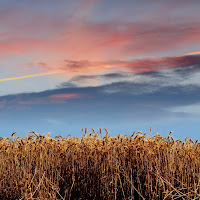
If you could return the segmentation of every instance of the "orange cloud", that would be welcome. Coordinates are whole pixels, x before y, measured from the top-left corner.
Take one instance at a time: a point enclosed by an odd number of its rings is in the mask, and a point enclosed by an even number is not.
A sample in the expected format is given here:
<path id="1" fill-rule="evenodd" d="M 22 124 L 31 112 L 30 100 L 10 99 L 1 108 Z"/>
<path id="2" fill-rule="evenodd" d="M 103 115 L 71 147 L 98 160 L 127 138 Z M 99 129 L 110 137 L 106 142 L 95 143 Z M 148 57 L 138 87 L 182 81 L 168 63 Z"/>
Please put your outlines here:
<path id="1" fill-rule="evenodd" d="M 69 99 L 76 98 L 80 98 L 82 95 L 78 93 L 62 93 L 60 94 L 56 94 L 45 97 L 34 97 L 30 99 L 32 100 L 20 99 L 15 102 L 17 103 L 26 105 L 39 104 L 44 104 L 61 103 L 66 103 L 66 101 L 64 100 Z"/>
<path id="2" fill-rule="evenodd" d="M 199 55 L 200 53 L 200 52 L 191 52 L 193 53 L 184 54 L 187 55 Z"/>
<path id="3" fill-rule="evenodd" d="M 105 71 L 114 70 L 131 71 L 135 73 L 141 73 L 151 71 L 159 70 L 168 68 L 172 68 L 181 67 L 199 64 L 200 62 L 200 55 L 196 54 L 185 55 L 181 56 L 167 57 L 156 58 L 138 59 L 127 61 L 117 61 L 119 60 L 113 61 L 96 62 L 90 61 L 74 61 L 66 60 L 64 65 L 65 66 L 61 68 L 64 69 L 71 71 L 75 70 L 77 73 L 77 75 L 80 75 L 80 72 L 86 70 L 90 70 L 94 69 L 95 71 L 94 72 L 97 76 L 99 72 L 103 70 L 105 73 Z"/>
<path id="4" fill-rule="evenodd" d="M 69 93 L 65 94 L 56 94 L 49 96 L 49 98 L 56 99 L 67 99 L 76 98 L 80 97 L 80 94 L 74 93 L 67 94 Z"/>

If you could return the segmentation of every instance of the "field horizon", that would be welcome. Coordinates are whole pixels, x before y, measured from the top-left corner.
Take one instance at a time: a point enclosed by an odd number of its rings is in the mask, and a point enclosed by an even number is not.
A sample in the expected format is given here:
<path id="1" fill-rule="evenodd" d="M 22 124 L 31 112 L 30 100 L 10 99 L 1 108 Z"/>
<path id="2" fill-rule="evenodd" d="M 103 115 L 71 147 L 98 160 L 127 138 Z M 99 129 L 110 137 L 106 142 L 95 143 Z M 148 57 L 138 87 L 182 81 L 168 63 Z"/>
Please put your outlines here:
<path id="1" fill-rule="evenodd" d="M 22 199 L 86 199 L 157 199 L 200 199 L 200 163 L 199 159 L 200 155 L 200 143 L 191 139 L 185 138 L 184 142 L 179 139 L 175 140 L 170 134 L 165 138 L 158 134 L 150 137 L 146 137 L 147 134 L 140 131 L 136 132 L 131 135 L 117 135 L 114 137 L 109 136 L 109 131 L 105 127 L 105 135 L 102 128 L 96 133 L 94 129 L 90 132 L 85 129 L 81 130 L 85 133 L 81 138 L 68 136 L 64 137 L 60 135 L 53 138 L 48 135 L 43 135 L 30 131 L 26 138 L 18 138 L 15 131 L 10 138 L 0 138 L 0 168 L 1 172 L 0 177 L 0 199 Z"/>

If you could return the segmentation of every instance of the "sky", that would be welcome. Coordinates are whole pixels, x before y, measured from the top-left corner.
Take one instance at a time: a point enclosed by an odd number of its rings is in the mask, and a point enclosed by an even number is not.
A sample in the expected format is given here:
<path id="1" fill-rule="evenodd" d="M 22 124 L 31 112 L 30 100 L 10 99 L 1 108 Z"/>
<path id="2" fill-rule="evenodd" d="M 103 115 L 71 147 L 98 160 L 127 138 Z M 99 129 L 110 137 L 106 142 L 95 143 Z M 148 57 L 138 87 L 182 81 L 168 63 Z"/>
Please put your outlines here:
<path id="1" fill-rule="evenodd" d="M 82 137 L 82 128 L 94 128 L 96 132 L 101 128 L 107 128 L 111 136 L 122 134 L 130 135 L 134 131 L 147 132 L 149 136 L 159 133 L 166 138 L 171 130 L 174 138 L 183 139 L 187 136 L 195 140 L 199 139 L 200 127 L 200 1 L 194 0 L 163 0 L 159 1 L 153 0 L 75 0 L 58 1 L 20 0 L 0 0 L 0 137 L 10 137 L 13 132 L 18 131 L 17 136 L 26 137 L 28 130 L 43 134 L 50 132 L 52 137 L 57 135 Z"/>

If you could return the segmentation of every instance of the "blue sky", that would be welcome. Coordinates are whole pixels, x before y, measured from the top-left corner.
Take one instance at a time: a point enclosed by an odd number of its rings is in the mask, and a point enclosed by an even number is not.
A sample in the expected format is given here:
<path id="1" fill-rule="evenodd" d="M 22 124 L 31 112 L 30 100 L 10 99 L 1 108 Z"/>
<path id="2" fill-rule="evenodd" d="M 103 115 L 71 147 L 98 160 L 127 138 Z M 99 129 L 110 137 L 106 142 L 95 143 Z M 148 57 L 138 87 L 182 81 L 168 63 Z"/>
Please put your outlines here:
<path id="1" fill-rule="evenodd" d="M 14 131 L 18 131 L 18 135 L 25 137 L 27 132 L 33 130 L 39 133 L 46 133 L 51 132 L 52 136 L 69 134 L 80 137 L 82 128 L 107 128 L 112 135 L 120 134 L 130 134 L 134 131 L 148 132 L 152 125 L 152 134 L 159 133 L 166 137 L 170 131 L 174 131 L 172 136 L 183 139 L 187 136 L 198 140 L 200 129 L 200 48 L 200 30 L 199 15 L 200 1 L 155 1 L 151 0 L 145 1 L 118 1 L 114 0 L 104 1 L 92 0 L 64 1 L 0 1 L 0 122 L 1 126 L 0 136 L 9 137 Z"/>

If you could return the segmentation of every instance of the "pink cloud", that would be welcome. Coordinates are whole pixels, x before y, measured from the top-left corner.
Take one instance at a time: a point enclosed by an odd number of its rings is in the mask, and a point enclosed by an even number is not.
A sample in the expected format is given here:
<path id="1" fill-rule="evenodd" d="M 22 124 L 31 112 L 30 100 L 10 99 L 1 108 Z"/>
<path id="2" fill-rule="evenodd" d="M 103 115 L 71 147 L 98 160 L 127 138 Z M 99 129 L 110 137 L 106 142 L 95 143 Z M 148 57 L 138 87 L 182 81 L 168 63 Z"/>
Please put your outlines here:
<path id="1" fill-rule="evenodd" d="M 128 69 L 134 72 L 135 73 L 141 73 L 150 71 L 154 71 L 164 69 L 170 68 L 185 67 L 199 64 L 200 62 L 200 56 L 198 55 L 188 55 L 190 56 L 171 57 L 161 58 L 147 59 L 135 60 L 130 62 L 122 63 L 122 66 L 124 66 L 124 68 Z"/>
<path id="2" fill-rule="evenodd" d="M 61 94 L 56 94 L 45 97 L 37 97 L 31 98 L 31 100 L 28 99 L 28 100 L 21 98 L 16 101 L 19 104 L 29 105 L 36 104 L 47 104 L 62 103 L 66 103 L 66 100 L 69 99 L 76 98 L 80 98 L 82 95 L 78 93 L 65 93 Z"/>
<path id="3" fill-rule="evenodd" d="M 134 73 L 141 73 L 151 71 L 159 70 L 169 68 L 173 68 L 189 66 L 196 65 L 200 63 L 200 55 L 185 55 L 181 56 L 167 57 L 159 58 L 137 59 L 136 60 L 128 61 L 104 61 L 100 62 L 86 61 L 81 61 L 65 60 L 63 66 L 59 68 L 63 70 L 68 70 L 69 72 L 74 70 L 77 72 L 77 76 L 81 71 L 88 70 L 95 70 L 95 74 L 97 74 L 103 70 L 104 70 L 104 72 L 111 70 L 126 70 L 131 71 Z"/>
<path id="4" fill-rule="evenodd" d="M 165 26 L 158 24 L 157 25 L 151 24 L 146 24 L 120 23 L 112 22 L 112 23 L 93 25 L 95 24 L 81 25 L 75 25 L 72 27 L 70 27 L 70 32 L 66 32 L 66 36 L 63 40 L 63 45 L 67 45 L 60 48 L 65 50 L 69 52 L 69 56 L 74 57 L 77 59 L 86 59 L 95 60 L 100 59 L 107 60 L 111 58 L 116 60 L 117 58 L 124 59 L 131 57 L 130 56 L 135 57 L 143 55 L 144 56 L 148 56 L 153 55 L 153 57 L 155 53 L 162 53 L 167 52 L 175 48 L 178 50 L 182 50 L 183 47 L 188 47 L 193 45 L 200 40 L 200 36 L 198 33 L 200 32 L 200 28 L 199 24 L 193 24 L 187 25 L 183 24 L 175 25 L 165 25 Z"/>
<path id="5" fill-rule="evenodd" d="M 73 93 L 69 94 L 56 94 L 49 96 L 49 98 L 56 99 L 64 99 L 79 98 L 80 96 L 81 95 L 76 93 Z"/>
<path id="6" fill-rule="evenodd" d="M 160 13 L 162 18 L 158 18 L 156 14 L 147 12 L 143 18 L 129 22 L 117 20 L 112 20 L 105 22 L 95 22 L 91 20 L 93 15 L 93 8 L 101 1 L 95 0 L 88 0 L 86 1 L 81 1 L 71 9 L 67 11 L 67 16 L 63 8 L 60 14 L 38 13 L 35 14 L 32 9 L 23 9 L 19 6 L 11 6 L 0 15 L 0 22 L 5 28 L 4 32 L 0 33 L 0 51 L 1 57 L 12 56 L 16 54 L 26 58 L 33 57 L 31 62 L 37 63 L 37 67 L 42 71 L 49 70 L 54 70 L 68 68 L 71 63 L 71 71 L 76 70 L 76 63 L 62 62 L 64 59 L 76 62 L 88 60 L 88 62 L 82 62 L 82 70 L 94 69 L 98 72 L 103 69 L 103 72 L 107 70 L 105 66 L 109 65 L 113 68 L 121 68 L 132 65 L 135 69 L 140 66 L 137 71 L 148 70 L 144 62 L 152 65 L 159 61 L 153 60 L 126 62 L 127 59 L 141 57 L 155 57 L 155 54 L 163 53 L 165 55 L 172 51 L 177 51 L 177 54 L 184 49 L 188 51 L 189 48 L 198 44 L 200 40 L 200 25 L 198 19 L 187 20 L 188 17 L 178 18 L 178 20 L 171 23 L 168 22 L 166 16 L 161 14 L 168 4 L 167 10 L 175 9 L 179 9 L 180 3 L 176 3 L 176 7 L 171 3 L 162 4 L 156 13 Z M 186 1 L 180 5 L 186 8 Z M 114 63 L 109 60 L 123 61 Z M 35 5 L 33 3 L 33 9 L 36 9 Z M 151 15 L 154 17 L 152 21 Z M 158 65 L 155 69 L 159 69 Z"/>
<path id="7" fill-rule="evenodd" d="M 60 35 L 53 35 L 49 38 L 48 36 L 38 37 L 29 36 L 29 31 L 25 32 L 21 35 L 16 35 L 13 33 L 6 39 L 0 41 L 0 51 L 2 55 L 7 55 L 15 53 L 25 54 L 33 54 L 39 57 L 44 54 L 49 57 L 55 56 L 55 58 L 64 57 L 80 60 L 84 59 L 95 60 L 107 60 L 121 58 L 119 59 L 124 59 L 131 57 L 154 55 L 156 53 L 163 53 L 175 49 L 180 50 L 184 47 L 189 47 L 196 44 L 200 41 L 200 27 L 198 23 L 190 24 L 182 24 L 180 23 L 176 25 L 149 24 L 143 23 L 139 24 L 135 23 L 128 23 L 116 22 L 100 24 L 85 23 L 83 24 L 73 24 L 66 22 L 67 31 L 63 31 Z M 57 28 L 60 30 L 61 26 Z"/>

